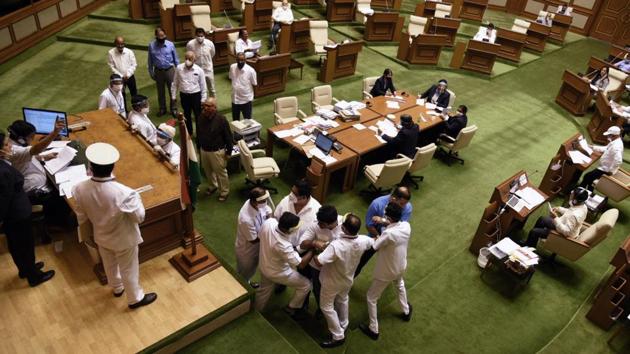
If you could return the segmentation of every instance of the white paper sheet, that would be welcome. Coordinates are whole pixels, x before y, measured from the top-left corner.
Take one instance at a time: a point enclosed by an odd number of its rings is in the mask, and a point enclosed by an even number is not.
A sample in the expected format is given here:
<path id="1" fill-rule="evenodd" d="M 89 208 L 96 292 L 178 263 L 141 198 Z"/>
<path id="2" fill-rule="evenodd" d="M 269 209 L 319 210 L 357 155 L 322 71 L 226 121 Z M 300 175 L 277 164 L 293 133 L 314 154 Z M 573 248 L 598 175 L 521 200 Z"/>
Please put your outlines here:
<path id="1" fill-rule="evenodd" d="M 382 120 L 377 122 L 377 126 L 382 132 L 382 133 L 391 137 L 395 137 L 398 133 L 398 131 L 396 127 L 391 121 L 387 120 Z"/>
<path id="2" fill-rule="evenodd" d="M 531 187 L 527 187 L 514 192 L 519 197 L 526 203 L 527 207 L 531 210 L 545 201 L 544 197 L 536 190 Z"/>
<path id="3" fill-rule="evenodd" d="M 417 100 L 416 98 L 416 105 L 417 105 L 421 106 L 425 104 L 425 100 L 423 99 L 418 98 Z"/>
<path id="4" fill-rule="evenodd" d="M 573 150 L 568 152 L 569 156 L 574 164 L 587 164 L 591 162 L 592 160 L 591 158 L 585 155 L 581 152 L 576 150 Z"/>
<path id="5" fill-rule="evenodd" d="M 77 152 L 73 149 L 67 146 L 65 146 L 58 154 L 56 158 L 46 161 L 45 168 L 51 175 L 55 175 L 59 171 L 68 165 L 75 157 Z"/>
<path id="6" fill-rule="evenodd" d="M 320 148 L 315 147 L 309 150 L 309 154 L 321 160 L 327 165 L 328 165 L 337 161 L 337 159 L 329 155 L 324 154 L 324 152 L 319 149 Z"/>
<path id="7" fill-rule="evenodd" d="M 74 166 L 70 166 L 60 171 L 55 174 L 55 183 L 60 184 L 66 182 L 75 180 L 84 179 L 87 177 L 87 171 L 84 165 L 78 165 Z"/>
<path id="8" fill-rule="evenodd" d="M 498 258 L 501 259 L 511 254 L 515 250 L 521 247 L 509 238 L 504 238 L 496 244 L 490 247 L 489 251 Z"/>
<path id="9" fill-rule="evenodd" d="M 62 148 L 66 146 L 67 144 L 71 142 L 72 141 L 66 140 L 67 141 L 58 140 L 54 140 L 56 141 L 52 141 L 48 146 L 48 148 Z"/>
<path id="10" fill-rule="evenodd" d="M 386 101 L 387 108 L 390 109 L 399 109 L 400 107 L 399 103 L 396 101 Z"/>
<path id="11" fill-rule="evenodd" d="M 375 135 L 376 139 L 383 144 L 386 144 L 386 141 L 380 136 L 379 135 Z"/>
<path id="12" fill-rule="evenodd" d="M 428 110 L 432 110 L 436 109 L 437 105 L 429 102 L 427 102 L 426 101 L 425 106 Z"/>
<path id="13" fill-rule="evenodd" d="M 262 47 L 262 43 L 261 40 L 256 41 L 252 42 L 251 50 L 252 49 L 256 51 Z"/>
<path id="14" fill-rule="evenodd" d="M 300 145 L 302 145 L 306 143 L 306 142 L 310 140 L 310 136 L 308 135 L 301 135 L 293 139 L 294 142 Z"/>
<path id="15" fill-rule="evenodd" d="M 358 124 L 354 124 L 353 127 L 357 130 L 363 130 L 367 128 L 362 124 L 360 123 L 356 123 Z"/>
<path id="16" fill-rule="evenodd" d="M 580 136 L 578 140 L 580 148 L 585 151 L 588 156 L 592 155 L 593 151 L 588 145 L 586 141 L 583 137 L 584 136 Z"/>
<path id="17" fill-rule="evenodd" d="M 288 137 L 292 136 L 296 136 L 303 133 L 303 132 L 301 129 L 297 128 L 291 128 L 293 129 L 281 130 L 274 133 L 277 137 L 282 139 Z"/>

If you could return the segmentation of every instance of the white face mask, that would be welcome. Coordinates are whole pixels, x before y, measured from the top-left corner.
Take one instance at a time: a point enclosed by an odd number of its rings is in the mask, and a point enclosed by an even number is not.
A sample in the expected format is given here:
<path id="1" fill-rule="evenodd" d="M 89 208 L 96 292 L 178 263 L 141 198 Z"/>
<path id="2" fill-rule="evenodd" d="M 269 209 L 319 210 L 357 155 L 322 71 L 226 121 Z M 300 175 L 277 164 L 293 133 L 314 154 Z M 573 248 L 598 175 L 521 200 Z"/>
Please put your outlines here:
<path id="1" fill-rule="evenodd" d="M 201 44 L 204 42 L 205 37 L 203 37 L 199 36 L 201 37 L 196 37 L 198 43 Z"/>
<path id="2" fill-rule="evenodd" d="M 117 93 L 121 91 L 123 87 L 123 85 L 121 84 L 116 84 L 111 86 L 112 90 L 113 91 Z"/>
<path id="3" fill-rule="evenodd" d="M 192 68 L 193 62 L 191 60 L 187 59 L 185 62 L 186 67 L 190 68 L 191 66 Z"/>
<path id="4" fill-rule="evenodd" d="M 146 108 L 142 108 L 140 112 L 146 115 L 147 114 L 148 114 L 150 110 L 149 107 L 144 107 Z"/>

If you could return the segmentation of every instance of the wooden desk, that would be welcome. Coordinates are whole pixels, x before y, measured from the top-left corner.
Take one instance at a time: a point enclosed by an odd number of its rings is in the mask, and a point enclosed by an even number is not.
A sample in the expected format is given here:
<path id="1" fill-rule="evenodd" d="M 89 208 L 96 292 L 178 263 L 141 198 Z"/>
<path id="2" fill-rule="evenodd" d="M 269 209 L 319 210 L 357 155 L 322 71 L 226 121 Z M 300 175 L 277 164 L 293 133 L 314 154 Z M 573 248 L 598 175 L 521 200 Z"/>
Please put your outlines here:
<path id="1" fill-rule="evenodd" d="M 611 62 L 615 63 L 620 60 L 626 55 L 630 55 L 630 50 L 627 50 L 620 46 L 616 45 L 611 45 L 610 49 L 609 50 L 609 57 L 612 59 Z"/>
<path id="2" fill-rule="evenodd" d="M 527 31 L 527 41 L 524 47 L 538 53 L 542 53 L 545 47 L 547 38 L 548 38 L 551 32 L 551 27 L 538 23 L 534 21 L 530 21 L 530 26 Z"/>
<path id="3" fill-rule="evenodd" d="M 129 0 L 129 16 L 133 19 L 141 19 L 156 18 L 160 17 L 160 0 Z"/>
<path id="4" fill-rule="evenodd" d="M 399 42 L 404 22 L 404 18 L 397 13 L 375 12 L 372 16 L 367 16 L 367 20 L 365 26 L 364 39 L 367 41 L 376 41 Z"/>
<path id="5" fill-rule="evenodd" d="M 403 100 L 396 99 L 390 96 L 381 96 L 375 97 L 371 99 L 365 100 L 368 109 L 382 116 L 389 114 L 394 114 L 399 112 L 416 106 L 416 100 L 417 96 L 413 95 L 409 95 L 407 96 L 403 96 Z M 387 101 L 395 101 L 399 103 L 399 108 L 388 108 Z"/>
<path id="6" fill-rule="evenodd" d="M 463 0 L 460 12 L 458 17 L 465 19 L 476 21 L 482 21 L 486 9 L 488 5 L 488 0 Z"/>
<path id="7" fill-rule="evenodd" d="M 364 124 L 368 122 L 376 119 L 382 117 L 382 115 L 373 111 L 366 107 L 366 108 L 359 110 L 360 117 L 358 121 L 350 121 L 344 122 L 338 118 L 335 120 L 339 125 L 338 127 L 332 128 L 327 131 L 330 134 L 334 134 L 344 130 L 350 129 L 354 125 L 358 123 Z"/>
<path id="8" fill-rule="evenodd" d="M 215 49 L 215 55 L 213 58 L 213 66 L 216 67 L 229 64 L 229 57 L 230 53 L 229 46 L 228 34 L 238 32 L 242 29 L 245 29 L 245 27 L 236 27 L 234 28 L 220 29 L 218 28 L 213 31 L 209 33 L 208 39 L 214 43 Z"/>
<path id="9" fill-rule="evenodd" d="M 559 43 L 563 43 L 567 33 L 571 25 L 572 21 L 572 16 L 569 16 L 556 13 L 554 16 L 549 36 L 549 39 Z"/>
<path id="10" fill-rule="evenodd" d="M 319 73 L 318 78 L 321 81 L 327 83 L 342 77 L 354 75 L 359 53 L 362 49 L 363 45 L 363 41 L 356 41 L 348 43 L 336 45 L 334 48 L 328 47 L 324 47 L 327 53 L 326 57 Z"/>
<path id="11" fill-rule="evenodd" d="M 559 193 L 567 194 L 577 181 L 583 172 L 599 159 L 601 153 L 594 152 L 589 157 L 593 160 L 587 164 L 574 164 L 569 157 L 569 151 L 578 150 L 578 139 L 582 134 L 577 133 L 561 144 L 557 153 L 551 160 L 539 187 L 540 191 L 541 190 L 551 198 L 555 196 Z"/>
<path id="12" fill-rule="evenodd" d="M 446 18 L 432 18 L 428 29 L 430 34 L 440 34 L 448 36 L 448 45 L 446 46 L 452 47 L 455 42 L 455 38 L 461 21 L 460 19 Z"/>
<path id="13" fill-rule="evenodd" d="M 449 42 L 449 38 L 445 35 L 433 34 L 421 34 L 411 39 L 411 44 L 409 40 L 410 37 L 408 33 L 402 33 L 402 34 L 397 54 L 397 58 L 408 62 L 415 65 L 436 65 L 438 64 L 441 51 L 443 46 L 448 46 Z"/>
<path id="14" fill-rule="evenodd" d="M 621 128 L 626 119 L 620 115 L 616 114 L 606 96 L 603 92 L 599 91 L 596 95 L 595 111 L 587 127 L 587 129 L 592 141 L 597 144 L 604 145 L 608 143 L 607 139 L 603 134 L 612 126 L 617 126 Z"/>
<path id="15" fill-rule="evenodd" d="M 273 9 L 272 4 L 272 0 L 254 0 L 254 3 L 245 3 L 245 7 L 241 21 L 241 25 L 245 27 L 249 33 L 263 30 L 266 31 L 271 29 L 271 18 Z"/>
<path id="16" fill-rule="evenodd" d="M 326 13 L 326 17 L 327 21 L 332 22 L 351 22 L 354 20 L 355 12 L 355 4 L 354 0 L 327 0 Z"/>
<path id="17" fill-rule="evenodd" d="M 435 15 L 436 5 L 441 3 L 445 4 L 449 4 L 452 2 L 450 1 L 438 2 L 428 0 L 430 1 L 426 1 L 418 2 L 415 9 L 414 14 L 416 16 L 431 18 Z"/>
<path id="18" fill-rule="evenodd" d="M 279 35 L 277 51 L 281 54 L 284 53 L 289 53 L 300 52 L 309 50 L 310 36 L 310 30 L 309 19 L 302 20 L 297 20 L 289 24 L 282 23 Z"/>
<path id="19" fill-rule="evenodd" d="M 370 4 L 371 8 L 383 8 L 388 9 L 399 10 L 401 6 L 402 2 L 402 0 L 372 0 Z"/>
<path id="20" fill-rule="evenodd" d="M 164 9 L 160 8 L 160 14 L 161 26 L 164 30 L 167 37 L 176 41 L 187 40 L 193 37 L 194 31 L 195 29 L 192 20 L 190 8 L 191 4 L 176 4 L 172 9 Z"/>
<path id="21" fill-rule="evenodd" d="M 233 4 L 231 0 L 205 0 L 210 6 L 212 14 L 216 14 L 223 13 L 223 11 L 227 11 L 234 10 Z"/>
<path id="22" fill-rule="evenodd" d="M 319 1 L 317 0 L 293 0 L 292 3 L 296 5 L 312 5 L 319 4 Z"/>
<path id="23" fill-rule="evenodd" d="M 286 85 L 288 74 L 288 70 L 291 63 L 291 55 L 288 53 L 269 56 L 264 56 L 247 61 L 256 70 L 257 76 L 257 86 L 254 87 L 254 94 L 256 98 L 275 93 L 284 91 Z"/>
<path id="24" fill-rule="evenodd" d="M 519 62 L 523 47 L 524 47 L 527 40 L 527 35 L 522 33 L 517 32 L 500 28 L 497 28 L 497 35 L 495 43 L 500 45 L 499 51 L 497 54 L 498 57 L 515 62 Z"/>
<path id="25" fill-rule="evenodd" d="M 614 68 L 616 69 L 613 63 L 609 62 L 593 56 L 591 56 L 589 60 L 588 65 L 586 72 L 586 75 L 590 78 L 592 78 L 595 73 L 596 72 L 600 71 L 603 67 L 608 67 L 609 69 Z"/>
<path id="26" fill-rule="evenodd" d="M 577 75 L 570 71 L 565 70 L 562 80 L 563 81 L 560 89 L 555 101 L 561 106 L 574 115 L 582 116 L 586 113 L 587 106 L 591 99 L 590 84 Z"/>
<path id="27" fill-rule="evenodd" d="M 473 40 L 471 39 L 468 43 L 463 62 L 461 68 L 468 70 L 491 75 L 493 67 L 501 46 L 497 44 L 486 42 Z"/>

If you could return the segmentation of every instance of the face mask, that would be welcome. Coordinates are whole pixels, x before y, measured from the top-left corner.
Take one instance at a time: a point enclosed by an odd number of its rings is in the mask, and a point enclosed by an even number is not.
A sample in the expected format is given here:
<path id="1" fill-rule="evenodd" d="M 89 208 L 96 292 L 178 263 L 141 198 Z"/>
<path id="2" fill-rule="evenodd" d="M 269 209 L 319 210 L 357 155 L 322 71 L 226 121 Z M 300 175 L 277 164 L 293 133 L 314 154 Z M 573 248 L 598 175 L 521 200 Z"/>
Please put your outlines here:
<path id="1" fill-rule="evenodd" d="M 292 192 L 289 195 L 289 201 L 292 203 L 297 203 L 298 201 L 298 199 L 296 195 Z"/>
<path id="2" fill-rule="evenodd" d="M 121 91 L 123 86 L 122 84 L 114 84 L 116 85 L 112 85 L 112 91 L 116 92 L 117 93 Z"/>
<path id="3" fill-rule="evenodd" d="M 145 115 L 149 113 L 150 109 L 149 111 L 149 107 L 146 107 L 141 109 L 141 113 L 145 114 Z"/>
<path id="4" fill-rule="evenodd" d="M 166 40 L 166 38 L 156 38 L 157 42 L 160 44 L 164 44 Z"/>
<path id="5" fill-rule="evenodd" d="M 237 65 L 238 68 L 242 70 L 245 64 L 244 62 L 238 62 Z"/>
<path id="6" fill-rule="evenodd" d="M 160 146 L 162 146 L 166 145 L 169 141 L 166 139 L 159 137 L 158 138 L 157 136 L 156 141 Z"/>
<path id="7" fill-rule="evenodd" d="M 201 44 L 204 42 L 205 37 L 198 37 L 196 38 L 198 43 Z"/>
<path id="8" fill-rule="evenodd" d="M 124 49 L 124 45 L 123 47 L 117 47 L 117 49 L 119 53 L 123 53 Z"/>
<path id="9" fill-rule="evenodd" d="M 186 67 L 190 68 L 191 66 L 192 68 L 193 62 L 191 60 L 187 59 L 185 62 Z"/>

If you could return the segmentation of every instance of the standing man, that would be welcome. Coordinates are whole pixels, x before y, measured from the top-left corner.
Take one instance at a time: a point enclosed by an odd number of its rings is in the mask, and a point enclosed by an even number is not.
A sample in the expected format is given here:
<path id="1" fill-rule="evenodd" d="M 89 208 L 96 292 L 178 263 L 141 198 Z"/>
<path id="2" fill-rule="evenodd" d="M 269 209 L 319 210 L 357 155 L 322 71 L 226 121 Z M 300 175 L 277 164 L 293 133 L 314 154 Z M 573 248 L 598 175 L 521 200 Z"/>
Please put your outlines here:
<path id="1" fill-rule="evenodd" d="M 76 185 L 72 193 L 76 203 L 76 213 L 79 224 L 92 222 L 94 240 L 97 245 L 108 281 L 108 285 L 113 289 L 113 296 L 120 297 L 126 289 L 128 308 L 135 309 L 153 302 L 158 298 L 156 293 L 145 293 L 139 283 L 138 245 L 143 242 L 138 225 L 144 220 L 145 210 L 139 194 L 134 190 L 115 181 L 112 172 L 120 156 L 118 150 L 112 145 L 105 143 L 93 143 L 86 149 L 85 154 L 89 162 L 93 177 Z"/>
<path id="2" fill-rule="evenodd" d="M 104 90 L 101 94 L 99 98 L 98 107 L 99 111 L 101 109 L 110 108 L 123 117 L 126 118 L 126 114 L 125 99 L 123 93 L 123 79 L 120 75 L 116 74 L 112 74 L 110 77 L 109 87 Z"/>
<path id="3" fill-rule="evenodd" d="M 195 53 L 188 50 L 185 54 L 185 62 L 177 66 L 171 88 L 171 96 L 174 103 L 176 100 L 178 89 L 180 93 L 181 103 L 184 113 L 186 126 L 190 135 L 194 134 L 193 129 L 192 112 L 198 122 L 201 111 L 201 103 L 206 101 L 207 97 L 207 90 L 206 86 L 205 75 L 203 71 L 198 65 L 194 64 L 195 60 Z"/>
<path id="4" fill-rule="evenodd" d="M 259 234 L 265 220 L 272 216 L 272 210 L 268 202 L 270 197 L 269 192 L 260 187 L 253 187 L 249 193 L 249 199 L 244 203 L 239 212 L 235 248 L 237 271 L 254 288 L 258 288 L 259 284 L 250 281 L 254 275 L 259 262 Z"/>
<path id="5" fill-rule="evenodd" d="M 205 30 L 202 28 L 196 28 L 195 33 L 196 37 L 188 42 L 186 46 L 186 51 L 193 51 L 195 54 L 195 63 L 203 69 L 205 76 L 206 85 L 210 96 L 216 97 L 213 68 L 213 58 L 216 52 L 213 42 L 205 38 Z"/>
<path id="6" fill-rule="evenodd" d="M 275 8 L 272 14 L 272 26 L 270 36 L 270 41 L 268 45 L 268 50 L 276 45 L 276 38 L 281 28 L 282 23 L 290 24 L 294 21 L 294 17 L 291 9 L 290 9 L 288 0 L 282 0 L 281 6 Z"/>
<path id="7" fill-rule="evenodd" d="M 379 332 L 377 314 L 377 303 L 382 293 L 390 283 L 394 283 L 394 288 L 398 294 L 399 305 L 403 313 L 402 318 L 406 322 L 410 321 L 412 313 L 412 306 L 408 302 L 403 277 L 407 264 L 407 252 L 411 229 L 409 223 L 401 220 L 403 210 L 400 206 L 394 203 L 389 203 L 384 214 L 389 224 L 385 229 L 381 235 L 377 237 L 372 248 L 378 252 L 377 261 L 373 275 L 373 281 L 367 293 L 367 297 L 369 320 L 369 327 L 364 324 L 360 324 L 359 329 L 369 337 L 374 340 L 378 340 Z"/>
<path id="8" fill-rule="evenodd" d="M 244 119 L 252 119 L 252 102 L 254 98 L 254 91 L 253 87 L 257 85 L 257 76 L 255 70 L 250 66 L 246 64 L 244 53 L 240 52 L 237 55 L 237 63 L 232 64 L 229 71 L 229 78 L 232 82 L 232 116 L 233 120 L 240 120 L 240 114 L 243 113 Z"/>
<path id="9" fill-rule="evenodd" d="M 197 135 L 197 139 L 200 149 L 201 161 L 209 186 L 206 192 L 208 196 L 219 190 L 219 195 L 218 199 L 221 203 L 227 200 L 229 192 L 229 180 L 226 167 L 228 158 L 231 154 L 233 145 L 233 136 L 228 123 L 225 117 L 217 111 L 216 102 L 216 98 L 208 98 L 202 105 L 202 111 L 197 126 L 198 130 Z"/>
<path id="10" fill-rule="evenodd" d="M 422 94 L 419 98 L 426 99 L 431 103 L 434 104 L 442 109 L 448 107 L 449 102 L 450 98 L 450 94 L 447 90 L 447 80 L 441 78 L 437 85 L 433 85 Z"/>
<path id="11" fill-rule="evenodd" d="M 278 220 L 284 212 L 289 212 L 298 216 L 301 220 L 299 232 L 295 234 L 295 238 L 290 241 L 294 247 L 298 247 L 299 243 L 299 238 L 309 226 L 315 222 L 316 220 L 317 211 L 320 209 L 321 205 L 315 198 L 311 196 L 312 188 L 308 181 L 305 179 L 300 179 L 295 182 L 291 188 L 291 192 L 279 202 L 275 210 L 274 217 Z"/>
<path id="12" fill-rule="evenodd" d="M 609 142 L 606 146 L 599 146 L 593 145 L 591 149 L 603 153 L 600 158 L 598 168 L 590 172 L 585 174 L 580 185 L 579 186 L 587 189 L 592 192 L 594 188 L 593 185 L 594 181 L 605 175 L 614 175 L 618 170 L 622 162 L 623 158 L 624 145 L 621 136 L 621 129 L 617 126 L 612 126 L 602 135 L 606 136 Z"/>
<path id="13" fill-rule="evenodd" d="M 348 295 L 353 283 L 353 276 L 362 254 L 367 250 L 372 248 L 374 242 L 372 238 L 358 234 L 361 226 L 361 220 L 355 215 L 350 213 L 343 217 L 342 232 L 340 239 L 331 241 L 324 251 L 317 256 L 313 258 L 316 264 L 321 267 L 320 279 L 321 285 L 320 305 L 332 336 L 332 340 L 321 343 L 321 347 L 330 348 L 338 346 L 344 343 L 345 339 L 344 333 L 348 326 Z"/>
<path id="14" fill-rule="evenodd" d="M 27 278 L 29 285 L 34 287 L 51 279 L 55 274 L 54 270 L 42 272 L 43 262 L 35 262 L 35 247 L 30 220 L 31 212 L 31 204 L 24 190 L 24 176 L 12 166 L 8 159 L 12 154 L 10 141 L 4 133 L 0 131 L 0 225 L 3 229 L 7 239 L 8 248 L 18 272 L 20 278 Z"/>
<path id="15" fill-rule="evenodd" d="M 123 85 L 122 93 L 125 104 L 125 108 L 127 111 L 125 88 L 128 87 L 131 97 L 137 95 L 137 87 L 134 73 L 137 67 L 137 62 L 133 51 L 125 47 L 124 38 L 121 36 L 116 37 L 114 42 L 115 48 L 110 49 L 108 53 L 108 64 L 111 68 L 112 74 L 116 74 L 122 77 Z"/>
<path id="16" fill-rule="evenodd" d="M 171 93 L 170 89 L 172 85 L 176 66 L 179 65 L 179 61 L 174 44 L 167 40 L 165 32 L 161 27 L 157 27 L 155 31 L 155 40 L 150 43 L 148 49 L 148 68 L 150 77 L 156 82 L 158 94 L 159 108 L 158 116 L 163 116 L 166 112 L 166 106 L 165 91 L 169 91 L 169 97 Z M 175 97 L 171 96 L 170 109 L 173 114 L 174 111 L 174 104 L 173 100 Z"/>

